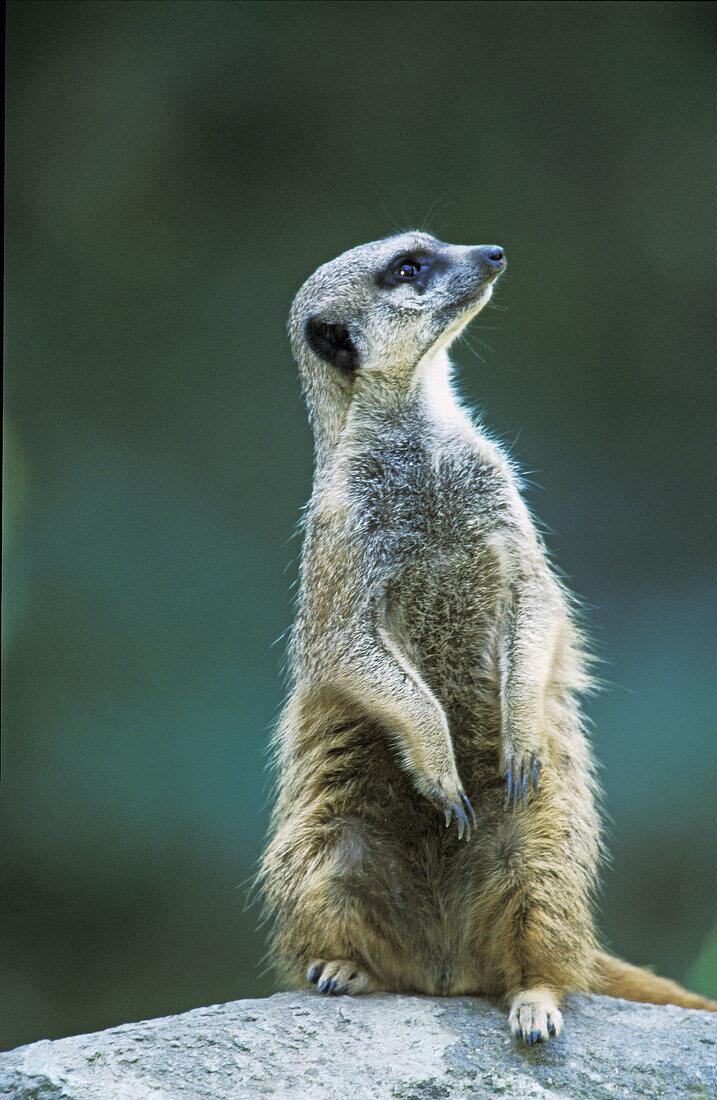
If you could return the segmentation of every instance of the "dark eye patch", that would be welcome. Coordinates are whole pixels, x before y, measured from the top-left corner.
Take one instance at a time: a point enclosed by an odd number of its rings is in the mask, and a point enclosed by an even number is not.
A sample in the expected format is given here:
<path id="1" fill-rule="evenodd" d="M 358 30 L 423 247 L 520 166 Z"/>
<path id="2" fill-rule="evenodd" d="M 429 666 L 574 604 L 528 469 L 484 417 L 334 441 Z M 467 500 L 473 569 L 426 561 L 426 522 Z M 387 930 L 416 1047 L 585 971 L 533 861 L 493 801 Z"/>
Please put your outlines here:
<path id="1" fill-rule="evenodd" d="M 386 289 L 406 283 L 421 293 L 425 290 L 430 280 L 436 261 L 436 257 L 430 253 L 423 251 L 398 253 L 377 275 L 376 281 L 379 288 Z M 413 269 L 418 269 L 414 275 Z"/>

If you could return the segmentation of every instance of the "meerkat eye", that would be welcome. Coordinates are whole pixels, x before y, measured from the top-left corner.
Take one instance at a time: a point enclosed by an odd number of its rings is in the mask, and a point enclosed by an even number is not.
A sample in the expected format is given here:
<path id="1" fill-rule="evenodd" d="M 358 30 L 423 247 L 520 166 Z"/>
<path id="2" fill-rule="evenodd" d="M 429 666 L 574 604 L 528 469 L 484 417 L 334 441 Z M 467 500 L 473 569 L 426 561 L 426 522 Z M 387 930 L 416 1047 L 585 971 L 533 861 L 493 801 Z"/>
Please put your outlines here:
<path id="1" fill-rule="evenodd" d="M 383 270 L 377 273 L 377 284 L 384 289 L 395 287 L 401 284 L 410 283 L 418 293 L 422 293 L 426 288 L 434 260 L 430 254 L 403 253 L 393 257 Z"/>
<path id="2" fill-rule="evenodd" d="M 394 274 L 396 278 L 402 281 L 410 281 L 416 278 L 420 272 L 423 265 L 412 261 L 403 261 L 394 268 Z"/>

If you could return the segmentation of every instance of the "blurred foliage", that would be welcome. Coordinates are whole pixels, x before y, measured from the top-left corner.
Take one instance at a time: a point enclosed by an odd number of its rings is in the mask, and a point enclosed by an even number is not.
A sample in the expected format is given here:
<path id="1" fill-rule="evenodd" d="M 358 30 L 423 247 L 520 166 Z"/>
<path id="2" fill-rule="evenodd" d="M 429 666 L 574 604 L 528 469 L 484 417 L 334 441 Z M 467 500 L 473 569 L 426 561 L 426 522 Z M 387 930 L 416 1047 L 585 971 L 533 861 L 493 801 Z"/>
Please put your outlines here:
<path id="1" fill-rule="evenodd" d="M 271 804 L 265 745 L 281 698 L 282 635 L 290 622 L 298 543 L 291 536 L 311 482 L 311 441 L 284 335 L 292 295 L 312 269 L 348 246 L 423 223 L 446 241 L 502 243 L 510 263 L 489 311 L 456 351 L 464 392 L 527 470 L 531 501 L 558 564 L 586 603 L 608 686 L 588 704 L 611 817 L 601 923 L 610 948 L 683 980 L 714 922 L 715 840 L 714 442 L 715 162 L 716 7 L 689 3 L 10 3 L 7 22 L 6 309 L 3 642 L 2 890 L 0 940 L 5 987 L 2 1041 L 7 1045 L 270 991 L 258 911 L 246 903 Z M 716 995 L 715 967 L 697 963 L 692 984 Z"/>

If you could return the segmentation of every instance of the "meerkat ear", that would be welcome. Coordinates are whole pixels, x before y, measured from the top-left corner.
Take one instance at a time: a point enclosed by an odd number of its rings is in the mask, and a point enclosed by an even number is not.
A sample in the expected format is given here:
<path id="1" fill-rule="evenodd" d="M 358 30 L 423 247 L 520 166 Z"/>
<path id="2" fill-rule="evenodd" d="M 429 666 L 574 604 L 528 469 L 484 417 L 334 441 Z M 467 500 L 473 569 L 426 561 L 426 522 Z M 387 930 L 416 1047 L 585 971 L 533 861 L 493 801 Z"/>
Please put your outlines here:
<path id="1" fill-rule="evenodd" d="M 313 352 L 336 368 L 347 374 L 353 374 L 359 367 L 359 356 L 358 351 L 345 325 L 324 320 L 318 315 L 312 315 L 307 321 L 305 327 L 305 337 Z"/>

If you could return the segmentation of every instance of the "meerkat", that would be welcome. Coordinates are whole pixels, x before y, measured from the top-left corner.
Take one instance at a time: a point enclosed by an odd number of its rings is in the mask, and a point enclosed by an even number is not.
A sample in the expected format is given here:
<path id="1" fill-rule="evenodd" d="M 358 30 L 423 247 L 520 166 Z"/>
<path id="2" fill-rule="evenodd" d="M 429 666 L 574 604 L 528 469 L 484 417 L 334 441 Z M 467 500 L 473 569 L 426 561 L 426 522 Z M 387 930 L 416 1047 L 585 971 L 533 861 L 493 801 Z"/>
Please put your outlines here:
<path id="1" fill-rule="evenodd" d="M 713 1009 L 717 1005 L 599 950 L 591 909 L 602 845 L 594 768 L 578 703 L 591 678 L 572 601 L 554 572 L 521 495 L 519 479 L 507 456 L 460 404 L 452 387 L 448 346 L 488 301 L 507 260 L 499 246 L 457 247 L 415 231 L 354 248 L 318 269 L 301 288 L 291 308 L 289 332 L 315 439 L 315 478 L 305 517 L 298 611 L 289 646 L 290 693 L 275 735 L 278 793 L 261 878 L 268 910 L 274 919 L 274 956 L 288 981 L 334 995 L 380 991 L 437 995 L 490 995 L 506 998 L 512 1034 L 530 1045 L 560 1034 L 559 1000 L 565 991 L 594 991 L 637 1000 Z"/>

